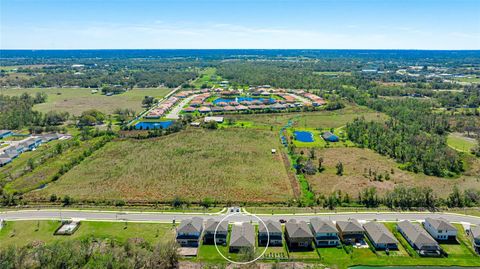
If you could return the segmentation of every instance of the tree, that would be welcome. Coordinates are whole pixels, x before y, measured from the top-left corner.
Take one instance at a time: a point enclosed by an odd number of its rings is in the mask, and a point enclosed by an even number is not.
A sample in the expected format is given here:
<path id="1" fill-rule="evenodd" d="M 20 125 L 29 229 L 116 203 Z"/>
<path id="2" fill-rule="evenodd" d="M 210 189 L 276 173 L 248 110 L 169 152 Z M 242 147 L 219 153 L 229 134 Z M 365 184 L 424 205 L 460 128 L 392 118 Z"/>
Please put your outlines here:
<path id="1" fill-rule="evenodd" d="M 338 162 L 336 165 L 336 170 L 337 168 L 336 175 L 342 176 L 343 174 L 344 169 L 343 164 L 342 162 Z"/>
<path id="2" fill-rule="evenodd" d="M 155 101 L 155 98 L 151 96 L 145 96 L 143 100 L 142 101 L 142 105 L 146 107 L 149 107 L 153 105 Z"/>
<path id="3" fill-rule="evenodd" d="M 321 172 L 325 169 L 324 168 L 322 165 L 324 160 L 323 161 L 323 157 L 319 157 L 318 162 L 318 171 Z"/>

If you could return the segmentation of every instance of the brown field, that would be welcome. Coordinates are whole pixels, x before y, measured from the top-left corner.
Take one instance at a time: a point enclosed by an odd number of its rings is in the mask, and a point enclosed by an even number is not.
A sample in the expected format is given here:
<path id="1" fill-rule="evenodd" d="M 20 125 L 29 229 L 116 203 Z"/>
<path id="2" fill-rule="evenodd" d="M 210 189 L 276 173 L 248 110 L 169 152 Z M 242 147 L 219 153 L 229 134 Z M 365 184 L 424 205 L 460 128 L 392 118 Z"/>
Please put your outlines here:
<path id="1" fill-rule="evenodd" d="M 315 193 L 329 194 L 336 190 L 340 190 L 356 197 L 359 191 L 367 187 L 376 187 L 378 192 L 382 194 L 398 185 L 412 186 L 431 187 L 439 197 L 446 197 L 451 192 L 453 185 L 458 185 L 460 189 L 471 188 L 480 189 L 480 159 L 476 159 L 470 158 L 469 168 L 465 174 L 458 178 L 441 178 L 400 170 L 397 163 L 388 157 L 382 156 L 369 149 L 351 148 L 325 148 L 323 149 L 317 149 L 317 157 L 322 156 L 324 160 L 323 166 L 327 169 L 321 173 L 307 177 Z M 381 182 L 368 179 L 368 169 L 384 175 L 386 172 L 390 174 L 390 180 Z M 344 176 L 337 176 L 335 165 L 340 161 L 344 164 Z M 393 168 L 394 174 L 390 173 Z"/>
<path id="2" fill-rule="evenodd" d="M 206 197 L 213 198 L 219 201 L 280 202 L 293 198 L 293 193 L 280 154 L 272 155 L 270 150 L 281 146 L 276 132 L 248 129 L 227 128 L 222 130 L 208 131 L 204 129 L 191 129 L 161 138 L 145 140 L 122 140 L 109 143 L 59 179 L 44 189 L 26 194 L 27 198 L 48 198 L 51 194 L 68 195 L 75 199 L 100 200 L 122 199 L 130 201 L 169 201 L 177 196 L 197 203 Z"/>

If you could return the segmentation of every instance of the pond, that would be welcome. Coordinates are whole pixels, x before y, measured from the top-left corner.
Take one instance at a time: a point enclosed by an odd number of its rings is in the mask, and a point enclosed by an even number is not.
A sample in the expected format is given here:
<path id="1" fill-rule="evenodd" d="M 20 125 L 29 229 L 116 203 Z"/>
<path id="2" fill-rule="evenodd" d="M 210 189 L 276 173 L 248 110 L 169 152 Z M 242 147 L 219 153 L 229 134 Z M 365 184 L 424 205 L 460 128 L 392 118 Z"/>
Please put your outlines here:
<path id="1" fill-rule="evenodd" d="M 163 121 L 161 122 L 140 122 L 135 125 L 135 129 L 138 130 L 144 130 L 161 129 L 165 129 L 172 125 L 173 123 L 173 121 Z"/>
<path id="2" fill-rule="evenodd" d="M 233 98 L 218 98 L 213 101 L 214 105 L 215 104 L 222 102 L 228 103 L 234 101 L 239 103 L 243 101 L 249 101 L 249 102 L 257 100 L 263 102 L 265 101 L 263 100 L 268 100 L 269 103 L 275 103 L 275 99 L 271 98 L 265 99 L 267 98 L 251 97 L 237 97 Z"/>
<path id="3" fill-rule="evenodd" d="M 305 131 L 295 131 L 294 134 L 294 136 L 297 141 L 304 142 L 314 142 L 313 134 L 311 132 Z"/>

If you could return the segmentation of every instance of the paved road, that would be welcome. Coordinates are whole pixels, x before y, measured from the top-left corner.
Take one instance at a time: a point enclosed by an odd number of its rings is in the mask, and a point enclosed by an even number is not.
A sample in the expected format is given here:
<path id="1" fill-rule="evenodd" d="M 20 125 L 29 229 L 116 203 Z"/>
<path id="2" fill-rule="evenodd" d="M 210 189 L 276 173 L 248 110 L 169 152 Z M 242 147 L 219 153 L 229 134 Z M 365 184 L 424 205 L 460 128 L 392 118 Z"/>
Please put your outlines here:
<path id="1" fill-rule="evenodd" d="M 46 210 L 25 210 L 0 212 L 0 219 L 8 220 L 31 220 L 64 219 L 97 220 L 103 221 L 162 222 L 182 221 L 181 220 L 195 216 L 205 219 L 212 218 L 219 220 L 224 218 L 227 214 L 179 213 L 143 212 L 87 211 L 65 210 L 53 209 Z M 442 217 L 452 222 L 459 223 L 480 225 L 480 217 L 457 214 L 441 213 L 395 213 L 340 213 L 316 214 L 316 216 L 334 221 L 343 220 L 347 220 L 350 218 L 355 218 L 359 220 L 397 221 L 404 220 L 423 220 L 427 217 Z M 292 219 L 308 221 L 314 215 L 299 215 L 258 215 L 263 220 L 273 220 L 277 221 L 281 219 L 287 220 Z M 240 213 L 227 219 L 231 222 L 251 221 L 256 222 L 259 221 L 253 216 Z"/>
<path id="2" fill-rule="evenodd" d="M 184 99 L 173 108 L 166 116 L 167 119 L 178 119 L 180 118 L 179 115 L 184 106 L 189 103 L 192 99 L 196 97 L 198 95 L 193 95 Z"/>

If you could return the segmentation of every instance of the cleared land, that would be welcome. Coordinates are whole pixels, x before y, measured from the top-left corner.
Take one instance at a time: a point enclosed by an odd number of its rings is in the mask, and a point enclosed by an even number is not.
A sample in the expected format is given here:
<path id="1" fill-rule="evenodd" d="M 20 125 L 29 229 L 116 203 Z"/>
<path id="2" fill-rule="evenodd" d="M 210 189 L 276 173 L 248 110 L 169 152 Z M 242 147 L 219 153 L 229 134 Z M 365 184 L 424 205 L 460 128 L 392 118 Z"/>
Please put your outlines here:
<path id="1" fill-rule="evenodd" d="M 378 154 L 371 150 L 351 147 L 344 148 L 325 148 L 316 150 L 316 157 L 323 157 L 325 170 L 321 173 L 314 175 L 307 175 L 306 177 L 315 193 L 331 194 L 334 191 L 339 190 L 350 195 L 356 196 L 358 192 L 367 187 L 376 187 L 379 193 L 384 193 L 389 190 L 391 190 L 397 185 L 431 187 L 439 196 L 444 197 L 450 193 L 454 185 L 458 185 L 460 189 L 467 188 L 477 188 L 480 184 L 480 159 L 468 158 L 468 169 L 465 174 L 458 178 L 440 178 L 421 174 L 417 174 L 399 169 L 397 163 L 392 159 Z M 338 162 L 342 162 L 344 167 L 344 176 L 337 176 L 335 166 Z M 382 181 L 373 181 L 373 172 L 378 175 L 382 174 Z M 385 174 L 389 175 L 390 179 L 385 181 Z M 372 173 L 370 177 L 369 169 Z"/>
<path id="2" fill-rule="evenodd" d="M 452 148 L 458 151 L 463 152 L 470 153 L 473 148 L 477 145 L 477 143 L 474 139 L 466 137 L 459 133 L 453 133 L 448 136 L 447 141 L 448 145 Z"/>
<path id="3" fill-rule="evenodd" d="M 281 147 L 277 133 L 263 130 L 227 128 L 220 130 L 190 129 L 179 133 L 156 139 L 142 140 L 125 140 L 110 142 L 45 189 L 29 193 L 29 197 L 39 197 L 48 198 L 51 194 L 68 195 L 77 199 L 122 199 L 130 201 L 169 201 L 176 197 L 197 201 L 210 197 L 220 201 L 278 202 L 292 199 L 293 193 L 280 154 L 271 155 L 271 149 Z"/>
<path id="4" fill-rule="evenodd" d="M 119 222 L 90 222 L 88 221 L 82 222 L 77 231 L 72 236 L 55 236 L 53 232 L 61 225 L 60 221 L 16 221 L 14 222 L 7 222 L 6 226 L 0 231 L 0 248 L 14 245 L 19 247 L 31 244 L 46 243 L 52 243 L 56 241 L 79 240 L 91 237 L 98 238 L 113 239 L 124 242 L 132 238 L 141 238 L 150 243 L 155 243 L 164 240 L 174 239 L 174 230 L 171 224 L 132 223 L 127 224 Z"/>
<path id="5" fill-rule="evenodd" d="M 164 96 L 171 90 L 166 88 L 136 88 L 122 94 L 111 96 L 103 95 L 99 92 L 95 94 L 90 93 L 92 89 L 82 88 L 44 88 L 20 89 L 13 88 L 9 89 L 0 89 L 0 94 L 9 95 L 11 96 L 26 93 L 34 94 L 38 92 L 45 92 L 48 96 L 47 102 L 33 106 L 35 109 L 41 112 L 56 111 L 65 111 L 75 115 L 79 115 L 84 111 L 90 109 L 97 109 L 105 113 L 109 114 L 113 113 L 116 108 L 128 108 L 138 112 L 142 111 L 142 101 L 145 96 L 153 96 L 157 98 Z"/>

